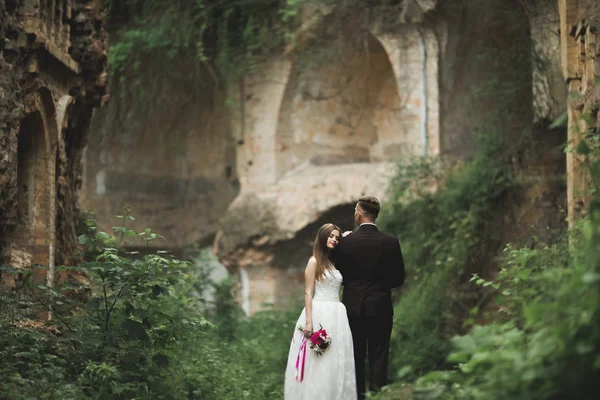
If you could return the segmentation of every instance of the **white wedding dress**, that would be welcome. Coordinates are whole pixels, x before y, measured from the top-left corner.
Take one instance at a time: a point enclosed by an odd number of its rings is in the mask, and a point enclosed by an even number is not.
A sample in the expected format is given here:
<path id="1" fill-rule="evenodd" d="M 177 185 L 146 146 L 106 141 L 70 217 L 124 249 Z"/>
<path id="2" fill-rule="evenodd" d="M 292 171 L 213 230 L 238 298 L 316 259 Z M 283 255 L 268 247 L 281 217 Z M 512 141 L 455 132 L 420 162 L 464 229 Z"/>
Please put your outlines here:
<path id="1" fill-rule="evenodd" d="M 296 367 L 303 336 L 297 327 L 305 324 L 305 308 L 302 312 L 296 324 L 289 352 L 285 376 L 284 400 L 355 400 L 357 396 L 352 336 L 350 330 L 345 306 L 340 302 L 339 293 L 342 280 L 341 272 L 335 269 L 326 272 L 323 278 L 315 282 L 315 292 L 312 303 L 313 325 L 313 331 L 319 330 L 321 324 L 331 338 L 331 346 L 320 356 L 310 349 L 310 339 L 307 338 L 303 380 L 299 381 L 302 374 L 302 355 L 299 360 L 300 368 Z"/>

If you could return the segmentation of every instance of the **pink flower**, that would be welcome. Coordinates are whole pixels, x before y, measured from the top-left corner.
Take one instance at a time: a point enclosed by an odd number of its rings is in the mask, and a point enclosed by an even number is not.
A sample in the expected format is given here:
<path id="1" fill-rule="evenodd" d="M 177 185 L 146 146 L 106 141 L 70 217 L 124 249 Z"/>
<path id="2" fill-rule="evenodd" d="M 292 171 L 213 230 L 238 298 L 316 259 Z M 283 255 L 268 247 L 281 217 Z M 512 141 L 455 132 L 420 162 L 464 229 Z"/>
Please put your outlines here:
<path id="1" fill-rule="evenodd" d="M 311 337 L 312 344 L 313 343 L 319 345 L 323 340 L 320 335 L 320 331 L 316 331 Z"/>

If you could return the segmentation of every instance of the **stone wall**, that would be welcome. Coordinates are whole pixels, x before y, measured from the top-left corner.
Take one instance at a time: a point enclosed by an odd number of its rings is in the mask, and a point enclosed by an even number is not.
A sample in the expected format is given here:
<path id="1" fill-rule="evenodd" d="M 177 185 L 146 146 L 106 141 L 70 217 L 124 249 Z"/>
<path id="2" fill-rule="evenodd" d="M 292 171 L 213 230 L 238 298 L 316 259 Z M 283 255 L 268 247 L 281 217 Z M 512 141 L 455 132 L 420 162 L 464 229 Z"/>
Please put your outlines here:
<path id="1" fill-rule="evenodd" d="M 398 51 L 390 55 L 379 40 L 371 34 L 366 37 L 366 49 L 348 46 L 330 50 L 337 52 L 336 63 L 305 71 L 293 66 L 279 110 L 276 138 L 276 165 L 278 177 L 305 165 L 327 165 L 348 163 L 394 161 L 423 152 L 420 125 L 422 94 L 420 80 L 422 58 L 416 42 L 411 40 L 408 28 L 403 36 L 382 39 L 389 49 Z M 389 60 L 396 58 L 396 72 Z M 398 82 L 405 86 L 399 89 Z"/>
<path id="2" fill-rule="evenodd" d="M 93 119 L 92 132 L 85 156 L 85 170 L 81 201 L 82 207 L 95 213 L 100 229 L 110 233 L 115 220 L 113 216 L 121 213 L 123 204 L 130 206 L 136 219 L 132 227 L 140 231 L 149 227 L 164 236 L 166 240 L 157 242 L 157 247 L 179 248 L 198 243 L 210 244 L 216 232 L 219 219 L 238 192 L 239 184 L 237 177 L 235 147 L 230 128 L 230 108 L 226 106 L 226 95 L 192 59 L 181 58 L 168 62 L 146 62 L 137 70 L 129 70 L 110 81 L 112 97 L 108 106 L 98 112 Z"/>
<path id="3" fill-rule="evenodd" d="M 0 2 L 0 262 L 18 268 L 39 264 L 49 267 L 39 271 L 37 280 L 52 285 L 54 278 L 54 266 L 72 262 L 76 247 L 75 227 L 78 216 L 77 192 L 80 186 L 81 152 L 86 143 L 87 131 L 93 108 L 101 105 L 105 96 L 106 37 L 103 27 L 104 17 L 102 0 L 85 0 L 69 2 L 26 0 Z M 4 276 L 3 280 L 11 282 L 13 278 Z"/>
<path id="4" fill-rule="evenodd" d="M 327 36 L 326 29 L 334 19 L 331 7 L 315 6 L 319 18 L 306 18 L 297 43 L 225 88 L 213 83 L 209 75 L 184 58 L 162 68 L 155 62 L 142 63 L 143 69 L 126 71 L 121 79 L 111 82 L 114 94 L 110 106 L 97 115 L 87 153 L 82 203 L 97 214 L 102 229 L 110 232 L 111 218 L 125 202 L 134 209 L 137 229 L 151 227 L 168 238 L 157 247 L 180 248 L 216 237 L 214 244 L 219 258 L 241 281 L 240 300 L 249 314 L 261 309 L 263 301 L 281 307 L 295 297 L 289 293 L 301 291 L 304 265 L 309 257 L 314 233 L 322 222 L 338 222 L 344 230 L 352 228 L 352 210 L 357 197 L 368 194 L 380 197 L 385 204 L 388 184 L 398 162 L 425 155 L 469 158 L 477 152 L 476 135 L 481 132 L 501 134 L 513 151 L 522 144 L 535 121 L 548 121 L 559 115 L 564 104 L 564 88 L 556 83 L 556 42 L 545 35 L 556 24 L 526 10 L 524 1 L 463 0 L 459 1 L 410 1 L 396 14 L 381 14 L 362 29 L 355 29 L 359 16 L 347 15 L 348 34 Z M 555 156 L 535 158 L 532 151 L 525 156 L 514 154 L 516 167 L 523 169 L 523 187 L 532 196 L 514 200 L 508 226 L 531 215 L 521 232 L 526 236 L 530 225 L 540 226 L 561 204 L 549 200 L 561 187 L 554 182 L 564 169 Z M 537 50 L 550 60 L 550 73 L 541 75 L 532 62 Z M 560 132 L 551 132 L 554 140 L 539 149 L 559 148 Z M 542 130 L 528 138 L 534 141 L 543 137 Z M 320 62 L 312 62 L 323 50 L 326 57 Z"/>
<path id="5" fill-rule="evenodd" d="M 440 43 L 439 73 L 440 105 L 440 153 L 445 156 L 458 157 L 469 157 L 475 154 L 477 147 L 476 137 L 478 133 L 494 131 L 504 137 L 508 143 L 518 144 L 525 132 L 529 131 L 533 117 L 531 52 L 531 30 L 528 16 L 519 0 L 463 0 L 441 2 L 428 21 L 431 27 L 435 31 Z"/>
<path id="6" fill-rule="evenodd" d="M 557 0 L 529 0 L 523 2 L 525 11 L 529 17 L 531 30 L 532 44 L 533 95 L 534 117 L 534 122 L 540 124 L 547 123 L 556 119 L 567 111 L 567 91 L 562 74 L 560 43 L 560 21 Z"/>
<path id="7" fill-rule="evenodd" d="M 597 81 L 600 77 L 600 35 L 597 30 L 600 23 L 600 6 L 597 2 L 582 0 L 559 0 L 562 72 L 569 89 L 570 96 L 568 110 L 568 142 L 571 150 L 577 149 L 581 141 L 592 137 L 600 132 L 600 85 Z M 568 151 L 567 156 L 567 184 L 568 212 L 570 225 L 585 213 L 590 199 L 590 177 L 585 171 L 584 156 L 574 151 Z"/>

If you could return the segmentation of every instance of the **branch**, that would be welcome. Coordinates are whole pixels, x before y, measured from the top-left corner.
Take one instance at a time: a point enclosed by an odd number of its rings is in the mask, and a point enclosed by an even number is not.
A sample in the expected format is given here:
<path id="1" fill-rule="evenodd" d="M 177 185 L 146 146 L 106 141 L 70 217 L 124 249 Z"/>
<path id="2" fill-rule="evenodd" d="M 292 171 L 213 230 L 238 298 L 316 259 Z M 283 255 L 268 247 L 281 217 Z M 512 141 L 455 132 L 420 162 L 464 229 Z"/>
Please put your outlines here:
<path id="1" fill-rule="evenodd" d="M 52 310 L 52 308 L 46 304 L 36 295 L 34 290 L 30 291 L 38 303 L 42 305 L 46 310 L 53 313 L 63 324 L 71 333 L 75 332 L 66 322 L 60 315 L 58 312 Z"/>

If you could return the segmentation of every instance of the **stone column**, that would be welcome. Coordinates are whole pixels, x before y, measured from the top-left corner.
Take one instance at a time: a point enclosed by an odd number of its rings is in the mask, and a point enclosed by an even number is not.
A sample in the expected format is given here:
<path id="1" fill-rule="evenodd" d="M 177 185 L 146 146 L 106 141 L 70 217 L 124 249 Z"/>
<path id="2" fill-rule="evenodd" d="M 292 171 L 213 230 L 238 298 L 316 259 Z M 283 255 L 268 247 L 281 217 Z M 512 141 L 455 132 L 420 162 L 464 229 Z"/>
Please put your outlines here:
<path id="1" fill-rule="evenodd" d="M 427 155 L 438 155 L 440 147 L 439 126 L 439 100 L 438 69 L 439 47 L 434 34 L 429 30 L 419 27 L 411 26 L 403 28 L 401 32 L 394 35 L 386 34 L 377 36 L 388 54 L 396 79 L 402 105 L 412 118 L 406 118 L 419 123 L 410 130 L 414 132 L 419 132 L 419 136 L 414 138 L 414 142 L 419 143 L 418 154 Z"/>
<path id="2" fill-rule="evenodd" d="M 578 0 L 559 0 L 559 7 L 561 38 L 561 52 L 563 75 L 569 88 L 570 95 L 568 109 L 568 136 L 569 150 L 567 154 L 567 193 L 569 226 L 584 214 L 590 198 L 590 177 L 584 164 L 585 157 L 577 151 L 582 140 L 585 140 L 587 135 L 591 134 L 590 129 L 597 125 L 597 115 L 593 105 L 600 97 L 596 80 L 600 75 L 600 50 L 598 46 L 600 39 L 594 29 L 585 22 L 585 10 Z"/>
<path id="3" fill-rule="evenodd" d="M 240 86 L 241 113 L 242 131 L 238 140 L 238 171 L 242 190 L 246 190 L 273 184 L 277 180 L 276 159 L 276 137 L 278 118 L 280 107 L 291 69 L 291 62 L 284 58 L 277 58 L 258 68 L 256 72 L 246 75 Z"/>

